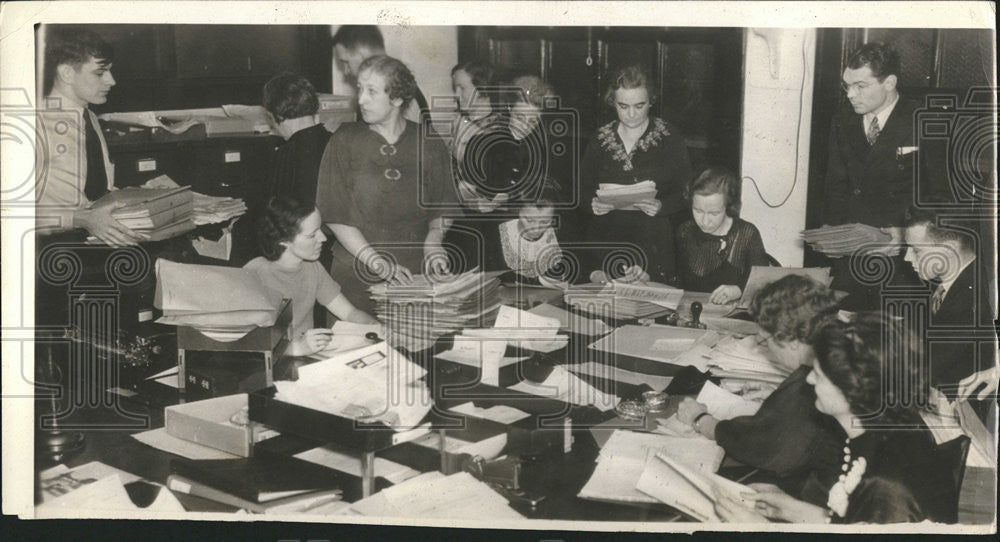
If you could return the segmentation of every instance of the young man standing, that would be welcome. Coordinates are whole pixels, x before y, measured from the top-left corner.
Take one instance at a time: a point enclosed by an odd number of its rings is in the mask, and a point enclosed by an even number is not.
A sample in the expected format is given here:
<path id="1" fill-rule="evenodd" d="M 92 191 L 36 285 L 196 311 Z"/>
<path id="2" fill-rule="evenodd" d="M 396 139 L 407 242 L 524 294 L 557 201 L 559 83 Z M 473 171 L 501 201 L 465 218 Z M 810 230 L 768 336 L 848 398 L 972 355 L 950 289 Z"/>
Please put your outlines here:
<path id="1" fill-rule="evenodd" d="M 41 229 L 46 231 L 82 228 L 101 241 L 112 246 L 136 245 L 144 236 L 120 224 L 110 213 L 122 203 L 94 205 L 96 201 L 114 188 L 113 166 L 96 116 L 88 107 L 93 104 L 104 104 L 115 81 L 111 73 L 113 53 L 109 44 L 93 32 L 76 29 L 66 29 L 47 38 L 45 69 L 46 94 L 45 107 L 49 113 L 38 115 L 40 147 L 44 153 L 38 175 L 36 217 Z"/>

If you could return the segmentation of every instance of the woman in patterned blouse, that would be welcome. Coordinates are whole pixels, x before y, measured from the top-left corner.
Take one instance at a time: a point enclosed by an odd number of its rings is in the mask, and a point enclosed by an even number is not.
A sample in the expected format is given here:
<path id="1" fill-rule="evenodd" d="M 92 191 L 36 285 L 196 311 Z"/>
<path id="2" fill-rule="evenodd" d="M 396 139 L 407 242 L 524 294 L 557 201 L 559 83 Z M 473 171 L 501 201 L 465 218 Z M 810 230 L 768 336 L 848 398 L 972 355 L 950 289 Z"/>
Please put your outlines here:
<path id="1" fill-rule="evenodd" d="M 611 81 L 605 97 L 607 103 L 615 109 L 618 119 L 599 128 L 588 144 L 581 165 L 581 191 L 584 204 L 591 212 L 587 219 L 586 240 L 600 244 L 599 249 L 587 266 L 611 278 L 647 272 L 652 280 L 669 283 L 675 281 L 675 263 L 673 236 L 670 216 L 683 210 L 682 189 L 691 176 L 691 168 L 684 140 L 668 121 L 649 115 L 657 95 L 651 78 L 637 66 L 629 66 L 618 71 Z M 624 208 L 619 208 L 599 201 L 595 194 L 600 184 L 632 185 L 644 181 L 654 181 L 657 191 L 654 197 Z"/>

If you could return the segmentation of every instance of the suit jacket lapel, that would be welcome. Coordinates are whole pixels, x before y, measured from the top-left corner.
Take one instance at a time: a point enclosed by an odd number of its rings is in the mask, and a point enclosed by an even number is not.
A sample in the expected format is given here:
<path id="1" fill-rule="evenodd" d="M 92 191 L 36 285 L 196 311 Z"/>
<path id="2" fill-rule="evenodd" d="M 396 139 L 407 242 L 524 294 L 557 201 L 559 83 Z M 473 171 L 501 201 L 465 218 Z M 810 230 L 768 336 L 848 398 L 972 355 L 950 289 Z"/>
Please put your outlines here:
<path id="1" fill-rule="evenodd" d="M 875 143 L 871 148 L 871 157 L 895 157 L 895 150 L 904 146 L 910 146 L 906 143 L 912 136 L 912 107 L 900 97 Z"/>
<path id="2" fill-rule="evenodd" d="M 860 161 L 864 162 L 870 151 L 863 125 L 862 116 L 852 112 L 850 119 L 844 124 L 846 125 L 847 139 L 851 148 Z"/>

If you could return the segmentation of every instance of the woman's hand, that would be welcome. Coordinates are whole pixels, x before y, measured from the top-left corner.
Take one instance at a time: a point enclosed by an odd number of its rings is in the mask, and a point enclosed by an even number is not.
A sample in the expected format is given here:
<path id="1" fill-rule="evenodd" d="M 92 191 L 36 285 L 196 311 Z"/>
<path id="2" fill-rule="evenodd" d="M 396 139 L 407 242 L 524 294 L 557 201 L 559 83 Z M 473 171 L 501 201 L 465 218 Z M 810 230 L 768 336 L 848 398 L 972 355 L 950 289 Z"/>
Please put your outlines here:
<path id="1" fill-rule="evenodd" d="M 678 420 L 688 425 L 692 425 L 696 417 L 701 414 L 707 412 L 707 408 L 703 404 L 699 403 L 694 399 L 690 397 L 685 397 L 678 406 L 677 415 Z"/>
<path id="2" fill-rule="evenodd" d="M 592 198 L 592 211 L 595 216 L 600 216 L 608 213 L 613 210 L 614 210 L 614 206 L 606 203 L 600 202 L 598 198 Z"/>
<path id="3" fill-rule="evenodd" d="M 958 400 L 967 400 L 979 386 L 985 385 L 984 389 L 978 393 L 977 398 L 980 400 L 984 400 L 989 396 L 997 391 L 1000 378 L 1000 370 L 997 366 L 974 373 L 959 381 L 958 394 Z"/>
<path id="4" fill-rule="evenodd" d="M 412 283 L 412 274 L 409 269 L 394 262 L 382 255 L 376 255 L 366 262 L 371 272 L 382 280 L 392 285 L 406 285 Z"/>
<path id="5" fill-rule="evenodd" d="M 768 523 L 769 521 L 767 517 L 756 511 L 754 503 L 756 499 L 756 495 L 752 494 L 745 494 L 742 502 L 738 501 L 727 494 L 713 487 L 713 491 L 715 498 L 715 510 L 717 514 L 724 522 L 731 523 Z"/>
<path id="6" fill-rule="evenodd" d="M 727 304 L 738 300 L 742 295 L 742 290 L 739 286 L 733 285 L 721 285 L 714 290 L 710 296 L 709 301 L 714 304 Z"/>
<path id="7" fill-rule="evenodd" d="M 662 201 L 652 198 L 641 202 L 635 203 L 634 206 L 649 216 L 656 216 L 660 211 L 662 207 Z"/>
<path id="8" fill-rule="evenodd" d="M 298 340 L 298 344 L 293 346 L 294 355 L 310 355 L 325 349 L 332 339 L 333 333 L 331 329 L 321 328 L 307 329 Z"/>
<path id="9" fill-rule="evenodd" d="M 616 279 L 623 282 L 648 282 L 650 278 L 649 274 L 645 272 L 641 266 L 637 265 L 632 265 L 625 270 L 622 276 Z"/>
<path id="10" fill-rule="evenodd" d="M 768 518 L 797 523 L 825 523 L 829 517 L 825 508 L 803 501 L 794 498 L 773 484 L 750 484 L 750 487 L 757 491 L 755 510 Z"/>

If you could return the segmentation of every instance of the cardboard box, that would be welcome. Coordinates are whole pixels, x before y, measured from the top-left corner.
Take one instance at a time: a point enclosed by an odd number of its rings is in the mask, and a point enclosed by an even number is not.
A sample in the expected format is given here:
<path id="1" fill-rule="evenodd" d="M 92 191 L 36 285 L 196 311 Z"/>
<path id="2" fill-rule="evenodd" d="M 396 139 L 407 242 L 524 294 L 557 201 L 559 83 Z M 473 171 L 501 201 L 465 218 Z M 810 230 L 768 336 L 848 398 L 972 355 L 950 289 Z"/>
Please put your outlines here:
<path id="1" fill-rule="evenodd" d="M 165 424 L 168 434 L 188 441 L 218 449 L 244 457 L 249 457 L 251 448 L 251 428 L 247 425 L 238 425 L 231 422 L 229 418 L 248 405 L 248 397 L 246 393 L 220 397 L 165 407 Z"/>

